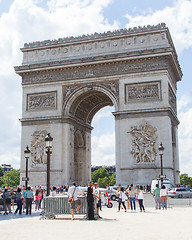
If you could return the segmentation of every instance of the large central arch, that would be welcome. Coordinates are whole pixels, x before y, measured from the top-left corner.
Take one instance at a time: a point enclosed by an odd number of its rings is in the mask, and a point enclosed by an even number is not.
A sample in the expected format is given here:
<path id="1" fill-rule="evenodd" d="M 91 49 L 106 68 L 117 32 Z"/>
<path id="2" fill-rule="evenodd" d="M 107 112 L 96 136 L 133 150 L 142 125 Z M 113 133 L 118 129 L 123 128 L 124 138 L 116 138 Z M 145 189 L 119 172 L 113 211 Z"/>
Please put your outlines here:
<path id="1" fill-rule="evenodd" d="M 29 168 L 29 185 L 46 184 L 46 159 L 44 138 L 48 131 L 54 137 L 53 146 L 53 152 L 51 158 L 51 185 L 67 184 L 75 180 L 79 184 L 86 184 L 90 181 L 91 167 L 91 122 L 97 111 L 106 106 L 114 106 L 116 154 L 116 173 L 117 183 L 126 184 L 150 184 L 152 179 L 160 176 L 160 162 L 158 154 L 158 147 L 161 141 L 165 145 L 163 169 L 165 175 L 174 183 L 179 183 L 179 166 L 177 128 L 178 124 L 176 102 L 177 82 L 181 80 L 182 74 L 178 61 L 177 56 L 168 28 L 163 23 L 155 26 L 140 27 L 126 30 L 126 29 L 101 34 L 97 33 L 76 38 L 72 37 L 51 41 L 36 42 L 25 44 L 23 50 L 23 61 L 21 66 L 15 67 L 16 72 L 22 76 L 23 99 L 21 125 L 22 123 L 21 156 L 21 181 L 25 174 L 25 162 L 23 153 L 26 145 L 30 145 L 31 153 Z"/>
<path id="2" fill-rule="evenodd" d="M 109 89 L 104 86 L 97 84 L 92 84 L 85 87 L 77 87 L 74 91 L 70 88 L 64 103 L 63 110 L 64 117 L 68 117 L 73 120 L 71 128 L 74 133 L 74 149 L 72 146 L 71 150 L 72 154 L 71 153 L 70 172 L 70 177 L 69 181 L 73 180 L 79 184 L 84 185 L 88 183 L 91 179 L 91 171 L 86 171 L 91 168 L 91 148 L 90 150 L 91 142 L 91 137 L 90 137 L 92 126 L 91 128 L 91 123 L 94 116 L 98 111 L 104 107 L 109 106 L 113 106 L 117 112 L 118 100 L 113 91 Z"/>

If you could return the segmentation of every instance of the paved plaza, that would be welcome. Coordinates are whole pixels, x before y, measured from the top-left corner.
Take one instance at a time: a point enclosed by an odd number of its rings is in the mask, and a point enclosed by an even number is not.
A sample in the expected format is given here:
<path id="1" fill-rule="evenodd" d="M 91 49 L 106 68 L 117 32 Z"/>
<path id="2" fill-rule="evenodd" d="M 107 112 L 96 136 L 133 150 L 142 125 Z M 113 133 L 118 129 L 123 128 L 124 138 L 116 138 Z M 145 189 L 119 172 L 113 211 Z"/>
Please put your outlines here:
<path id="1" fill-rule="evenodd" d="M 153 201 L 152 197 L 149 194 L 145 196 L 146 213 L 140 213 L 138 207 L 136 211 L 130 211 L 124 212 L 124 209 L 117 213 L 117 203 L 115 202 L 114 207 L 110 209 L 103 207 L 101 214 L 103 219 L 95 221 L 90 221 L 83 219 L 83 215 L 76 215 L 74 221 L 71 220 L 70 215 L 65 215 L 59 216 L 54 220 L 40 220 L 40 212 L 33 212 L 31 216 L 26 216 L 24 213 L 21 217 L 10 213 L 8 216 L 0 215 L 0 240 L 26 239 L 29 240 L 39 239 L 43 240 L 52 239 L 63 239 L 96 240 L 112 240 L 127 239 L 136 240 L 145 239 L 149 240 L 151 239 L 156 240 L 177 239 L 190 240 L 192 239 L 191 224 L 192 209 L 189 205 L 179 206 L 173 205 L 166 210 L 155 210 L 153 205 L 149 207 Z"/>

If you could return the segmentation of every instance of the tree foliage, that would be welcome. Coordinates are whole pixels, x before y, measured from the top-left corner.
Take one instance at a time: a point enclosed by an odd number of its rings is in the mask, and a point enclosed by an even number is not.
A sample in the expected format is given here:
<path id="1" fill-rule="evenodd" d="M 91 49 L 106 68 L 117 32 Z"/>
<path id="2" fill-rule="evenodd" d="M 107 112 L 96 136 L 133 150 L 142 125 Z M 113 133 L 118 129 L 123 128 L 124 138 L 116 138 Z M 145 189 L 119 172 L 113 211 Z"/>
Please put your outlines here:
<path id="1" fill-rule="evenodd" d="M 107 177 L 108 179 L 109 175 L 109 174 L 105 168 L 101 168 L 99 169 L 94 171 L 91 176 L 93 182 L 98 182 L 99 177 L 100 178 L 104 178 Z"/>
<path id="2" fill-rule="evenodd" d="M 188 185 L 192 186 L 192 177 L 190 177 L 186 174 L 181 174 L 180 177 L 180 184 L 183 185 Z"/>
<path id="3" fill-rule="evenodd" d="M 4 174 L 2 167 L 0 167 L 0 176 L 1 178 Z"/>
<path id="4" fill-rule="evenodd" d="M 10 171 L 6 172 L 6 174 L 2 177 L 0 179 L 0 185 L 3 186 L 9 186 L 13 187 L 14 186 L 18 186 L 20 182 L 20 170 L 11 169 Z"/>
<path id="5" fill-rule="evenodd" d="M 92 174 L 92 180 L 93 182 L 97 182 L 100 188 L 101 186 L 102 188 L 107 186 L 108 185 L 112 186 L 115 185 L 116 181 L 116 175 L 114 174 L 111 176 L 109 176 L 109 174 L 105 168 L 101 168 L 97 170 L 95 170 Z"/>

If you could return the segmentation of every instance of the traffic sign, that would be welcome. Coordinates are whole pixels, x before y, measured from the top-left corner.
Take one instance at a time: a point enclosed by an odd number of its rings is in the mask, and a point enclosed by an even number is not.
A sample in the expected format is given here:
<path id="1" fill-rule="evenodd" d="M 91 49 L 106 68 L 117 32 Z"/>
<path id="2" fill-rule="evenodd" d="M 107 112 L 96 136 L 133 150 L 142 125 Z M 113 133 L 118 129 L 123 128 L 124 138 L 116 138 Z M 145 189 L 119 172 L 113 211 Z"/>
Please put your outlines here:
<path id="1" fill-rule="evenodd" d="M 166 178 L 166 175 L 159 175 L 159 178 Z"/>
<path id="2" fill-rule="evenodd" d="M 22 181 L 29 181 L 29 178 L 23 177 L 22 176 Z"/>

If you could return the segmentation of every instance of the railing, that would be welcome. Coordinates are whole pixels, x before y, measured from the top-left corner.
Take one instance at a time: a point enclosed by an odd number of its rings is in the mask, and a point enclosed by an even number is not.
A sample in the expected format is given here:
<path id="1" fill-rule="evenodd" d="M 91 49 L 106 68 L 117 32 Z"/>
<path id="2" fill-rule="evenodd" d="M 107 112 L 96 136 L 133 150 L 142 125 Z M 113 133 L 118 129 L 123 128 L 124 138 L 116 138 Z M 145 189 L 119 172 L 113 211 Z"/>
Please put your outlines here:
<path id="1" fill-rule="evenodd" d="M 40 218 L 45 219 L 55 219 L 57 214 L 58 215 L 67 214 L 71 214 L 71 207 L 69 203 L 68 202 L 68 198 L 67 196 L 59 195 L 61 196 L 51 197 L 45 197 L 43 200 L 43 204 L 42 217 Z M 87 214 L 87 201 L 86 197 L 79 197 L 79 198 L 81 202 L 81 207 L 79 211 L 79 214 Z M 96 205 L 96 202 L 95 203 Z"/>

